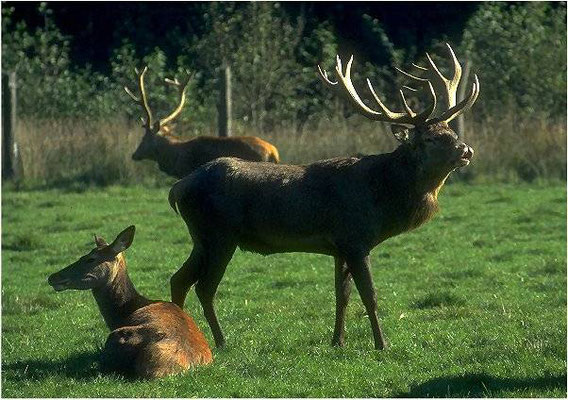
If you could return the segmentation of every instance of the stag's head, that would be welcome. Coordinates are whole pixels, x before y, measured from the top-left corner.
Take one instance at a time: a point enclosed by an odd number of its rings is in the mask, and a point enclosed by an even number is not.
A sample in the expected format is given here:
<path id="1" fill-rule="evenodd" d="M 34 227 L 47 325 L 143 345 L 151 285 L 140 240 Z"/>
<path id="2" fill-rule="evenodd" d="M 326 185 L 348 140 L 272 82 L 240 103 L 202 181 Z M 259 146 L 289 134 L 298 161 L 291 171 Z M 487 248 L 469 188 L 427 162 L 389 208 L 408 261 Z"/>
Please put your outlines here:
<path id="1" fill-rule="evenodd" d="M 95 235 L 95 248 L 72 264 L 49 276 L 48 283 L 57 291 L 61 291 L 69 289 L 85 290 L 92 289 L 103 286 L 114 279 L 117 274 L 126 268 L 124 257 L 122 253 L 131 245 L 134 237 L 135 230 L 135 226 L 129 226 L 117 236 L 113 242 L 109 244 L 102 238 Z"/>
<path id="2" fill-rule="evenodd" d="M 426 54 L 429 66 L 425 68 L 412 64 L 420 72 L 412 74 L 396 68 L 401 73 L 425 89 L 431 100 L 424 110 L 418 113 L 412 110 L 408 104 L 403 89 L 416 92 L 414 88 L 404 86 L 398 91 L 404 112 L 395 112 L 386 107 L 367 78 L 367 83 L 371 94 L 378 106 L 379 111 L 368 107 L 357 93 L 351 79 L 352 56 L 344 71 L 341 60 L 338 55 L 335 71 L 338 81 L 331 80 L 326 72 L 318 67 L 320 75 L 327 85 L 346 94 L 348 98 L 361 114 L 372 120 L 391 123 L 394 137 L 410 151 L 418 163 L 419 168 L 429 175 L 436 176 L 445 176 L 454 169 L 468 165 L 473 155 L 473 149 L 461 141 L 453 130 L 449 127 L 448 123 L 473 105 L 479 95 L 479 81 L 476 74 L 470 90 L 464 99 L 458 103 L 456 99 L 457 90 L 461 77 L 462 69 L 451 47 L 447 45 L 452 64 L 453 73 L 451 79 L 446 78 L 440 71 L 430 56 Z M 439 115 L 434 116 L 440 96 L 443 100 L 443 108 Z"/>
<path id="3" fill-rule="evenodd" d="M 156 150 L 157 147 L 156 142 L 162 136 L 171 130 L 170 124 L 181 112 L 184 106 L 186 99 L 185 91 L 191 77 L 189 73 L 184 81 L 180 82 L 176 79 L 170 79 L 166 78 L 165 82 L 177 89 L 179 96 L 178 106 L 165 118 L 154 121 L 148 101 L 144 83 L 144 77 L 148 69 L 146 66 L 141 71 L 136 69 L 139 94 L 135 95 L 127 86 L 123 88 L 134 101 L 141 106 L 145 115 L 142 119 L 142 125 L 144 129 L 144 135 L 138 147 L 132 155 L 133 160 L 151 159 L 156 160 L 157 155 Z"/>

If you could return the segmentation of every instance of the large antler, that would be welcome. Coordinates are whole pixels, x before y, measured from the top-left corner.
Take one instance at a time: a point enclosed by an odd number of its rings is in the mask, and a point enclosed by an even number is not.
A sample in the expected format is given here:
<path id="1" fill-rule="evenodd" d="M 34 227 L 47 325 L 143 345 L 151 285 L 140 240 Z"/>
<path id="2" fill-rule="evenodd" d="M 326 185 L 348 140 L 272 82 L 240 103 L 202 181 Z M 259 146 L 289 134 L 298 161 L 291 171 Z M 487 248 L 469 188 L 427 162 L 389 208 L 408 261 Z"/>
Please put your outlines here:
<path id="1" fill-rule="evenodd" d="M 132 93 L 132 92 L 129 88 L 125 86 L 124 88 L 128 95 L 137 103 L 142 107 L 146 115 L 146 121 L 143 121 L 144 125 L 151 128 L 153 121 L 152 114 L 148 104 L 144 83 L 144 76 L 148 69 L 146 65 L 141 72 L 135 67 L 135 72 L 137 76 L 138 80 L 138 85 L 140 94 L 140 98 Z"/>
<path id="2" fill-rule="evenodd" d="M 186 100 L 185 90 L 191 78 L 191 74 L 186 70 L 186 80 L 185 78 L 181 84 L 176 78 L 172 79 L 165 78 L 165 82 L 177 88 L 179 93 L 180 98 L 179 103 L 177 107 L 171 114 L 164 118 L 160 120 L 160 126 L 165 126 L 174 119 L 180 114 L 182 110 Z"/>
<path id="3" fill-rule="evenodd" d="M 429 68 L 425 68 L 412 63 L 414 67 L 426 74 L 426 78 L 416 76 L 395 67 L 395 69 L 404 75 L 417 82 L 422 83 L 430 80 L 438 93 L 442 93 L 446 103 L 446 107 L 440 116 L 436 117 L 433 121 L 438 121 L 449 122 L 470 108 L 476 100 L 479 94 L 480 85 L 477 75 L 474 75 L 474 81 L 471 89 L 468 95 L 458 104 L 456 99 L 458 86 L 461 80 L 462 68 L 455 54 L 450 45 L 446 43 L 452 62 L 453 74 L 451 79 L 446 78 L 440 71 L 428 53 L 426 55 L 429 64 Z"/>
<path id="4" fill-rule="evenodd" d="M 353 55 L 347 64 L 344 74 L 341 59 L 337 55 L 337 64 L 335 69 L 339 82 L 334 82 L 330 80 L 326 71 L 324 71 L 318 66 L 319 73 L 324 82 L 336 90 L 340 82 L 347 93 L 349 98 L 361 114 L 373 120 L 400 124 L 414 126 L 422 124 L 430 117 L 436 106 L 436 96 L 432 86 L 426 79 L 423 84 L 427 87 L 432 98 L 431 104 L 422 112 L 418 114 L 413 111 L 409 106 L 401 88 L 399 91 L 401 103 L 404 108 L 405 112 L 394 112 L 387 108 L 377 95 L 369 79 L 366 80 L 370 90 L 381 111 L 377 111 L 370 108 L 365 104 L 358 94 L 351 80 L 351 67 L 353 60 Z M 405 86 L 403 88 L 413 90 Z"/>
<path id="5" fill-rule="evenodd" d="M 474 78 L 474 82 L 468 96 L 458 104 L 456 104 L 456 95 L 461 76 L 461 67 L 451 47 L 447 44 L 453 63 L 453 69 L 454 73 L 452 79 L 448 79 L 443 76 L 428 53 L 427 58 L 430 65 L 430 69 L 413 64 L 418 69 L 426 73 L 427 77 L 419 77 L 396 68 L 401 73 L 427 88 L 432 98 L 430 105 L 418 115 L 409 107 L 402 90 L 398 90 L 405 112 L 394 112 L 388 109 L 380 99 L 374 90 L 369 79 L 366 80 L 371 93 L 380 108 L 380 112 L 370 108 L 362 101 L 353 84 L 350 75 L 353 56 L 349 60 L 344 74 L 341 59 L 337 55 L 337 64 L 335 69 L 338 79 L 337 83 L 328 78 L 327 72 L 318 67 L 320 75 L 324 82 L 337 91 L 340 83 L 346 91 L 349 98 L 361 114 L 373 120 L 416 126 L 429 122 L 449 122 L 463 112 L 471 107 L 476 100 L 479 93 L 479 82 L 476 74 Z M 439 117 L 430 119 L 436 107 L 437 101 L 436 92 L 443 95 L 442 97 L 446 100 L 446 108 Z M 404 85 L 402 88 L 416 91 Z"/>

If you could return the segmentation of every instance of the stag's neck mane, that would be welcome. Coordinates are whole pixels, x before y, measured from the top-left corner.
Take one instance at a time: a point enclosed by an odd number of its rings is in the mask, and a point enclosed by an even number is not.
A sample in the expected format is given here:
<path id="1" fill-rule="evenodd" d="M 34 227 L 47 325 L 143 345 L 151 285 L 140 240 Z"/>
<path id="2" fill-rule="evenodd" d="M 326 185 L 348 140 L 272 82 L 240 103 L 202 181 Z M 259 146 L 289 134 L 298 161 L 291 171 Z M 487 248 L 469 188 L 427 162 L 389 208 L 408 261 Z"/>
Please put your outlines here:
<path id="1" fill-rule="evenodd" d="M 397 216 L 389 225 L 387 236 L 390 237 L 409 230 L 415 229 L 429 220 L 436 214 L 439 208 L 437 196 L 448 175 L 440 176 L 430 176 L 422 170 L 420 160 L 416 158 L 409 145 L 403 144 L 393 152 L 385 155 L 382 163 L 377 164 L 379 168 L 371 174 L 376 180 L 373 184 L 376 188 L 379 195 L 378 202 L 390 210 L 389 215 Z"/>
<path id="2" fill-rule="evenodd" d="M 125 320 L 128 316 L 138 309 L 151 303 L 152 302 L 138 293 L 128 275 L 125 265 L 119 268 L 115 276 L 110 279 L 106 284 L 101 287 L 93 289 L 92 291 L 98 306 L 107 326 L 111 331 L 125 325 Z"/>

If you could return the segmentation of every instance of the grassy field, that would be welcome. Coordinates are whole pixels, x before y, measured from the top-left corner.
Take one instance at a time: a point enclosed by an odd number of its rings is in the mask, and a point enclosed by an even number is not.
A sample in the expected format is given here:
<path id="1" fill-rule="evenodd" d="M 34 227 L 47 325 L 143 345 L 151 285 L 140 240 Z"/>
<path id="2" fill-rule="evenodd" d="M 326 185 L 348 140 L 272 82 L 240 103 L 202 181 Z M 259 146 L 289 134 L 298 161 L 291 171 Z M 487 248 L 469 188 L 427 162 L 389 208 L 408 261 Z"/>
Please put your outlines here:
<path id="1" fill-rule="evenodd" d="M 356 291 L 348 308 L 346 347 L 339 349 L 330 346 L 334 318 L 333 263 L 330 257 L 308 254 L 285 254 L 266 257 L 237 251 L 220 286 L 217 301 L 218 314 L 226 334 L 227 348 L 214 352 L 215 362 L 182 375 L 154 381 L 131 381 L 98 373 L 97 353 L 108 333 L 90 293 L 74 291 L 55 293 L 46 282 L 47 275 L 71 263 L 92 248 L 93 232 L 110 239 L 129 224 L 137 225 L 137 236 L 127 255 L 130 275 L 140 292 L 151 298 L 169 299 L 169 279 L 185 259 L 191 247 L 184 223 L 166 204 L 167 188 L 113 187 L 76 192 L 59 190 L 14 192 L 5 189 L 2 198 L 2 397 L 15 397 L 397 397 L 450 396 L 503 397 L 566 397 L 566 190 L 564 185 L 475 185 L 455 184 L 446 186 L 441 195 L 442 212 L 432 222 L 412 233 L 391 239 L 373 251 L 372 262 L 380 315 L 391 348 L 381 352 L 373 350 L 370 326 Z M 192 290 L 186 307 L 211 342 L 211 334 Z"/>

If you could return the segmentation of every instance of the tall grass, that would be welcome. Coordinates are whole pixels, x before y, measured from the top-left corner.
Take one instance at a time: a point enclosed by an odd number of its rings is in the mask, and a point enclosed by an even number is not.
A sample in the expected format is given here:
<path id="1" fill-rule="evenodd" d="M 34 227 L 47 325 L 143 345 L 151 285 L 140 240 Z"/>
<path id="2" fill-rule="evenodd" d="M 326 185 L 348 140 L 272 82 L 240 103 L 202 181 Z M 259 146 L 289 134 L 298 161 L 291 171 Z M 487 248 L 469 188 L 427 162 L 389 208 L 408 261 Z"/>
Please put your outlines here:
<path id="1" fill-rule="evenodd" d="M 26 186 L 47 186 L 124 183 L 165 184 L 172 182 L 159 171 L 156 164 L 150 161 L 135 162 L 130 158 L 142 136 L 142 128 L 125 120 L 98 122 L 87 122 L 79 120 L 19 120 L 18 137 L 24 173 L 22 184 Z M 501 117 L 467 123 L 465 139 L 476 151 L 473 164 L 457 175 L 462 179 L 513 181 L 531 181 L 537 179 L 566 179 L 566 121 L 558 121 L 521 119 L 511 112 Z M 256 135 L 277 145 L 284 163 L 306 163 L 325 158 L 361 154 L 373 154 L 390 151 L 396 147 L 396 143 L 385 124 L 370 122 L 357 115 L 339 121 L 327 120 L 309 126 L 301 134 L 292 129 L 267 133 L 253 132 L 236 123 L 235 135 Z M 178 127 L 177 132 L 190 131 L 189 127 Z M 215 135 L 211 129 L 200 134 Z"/>

